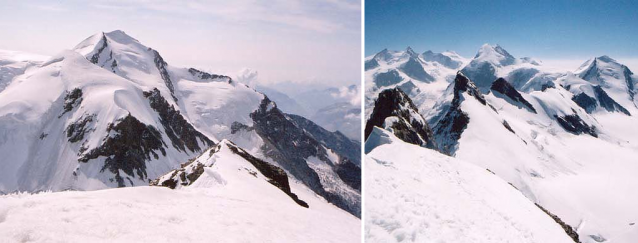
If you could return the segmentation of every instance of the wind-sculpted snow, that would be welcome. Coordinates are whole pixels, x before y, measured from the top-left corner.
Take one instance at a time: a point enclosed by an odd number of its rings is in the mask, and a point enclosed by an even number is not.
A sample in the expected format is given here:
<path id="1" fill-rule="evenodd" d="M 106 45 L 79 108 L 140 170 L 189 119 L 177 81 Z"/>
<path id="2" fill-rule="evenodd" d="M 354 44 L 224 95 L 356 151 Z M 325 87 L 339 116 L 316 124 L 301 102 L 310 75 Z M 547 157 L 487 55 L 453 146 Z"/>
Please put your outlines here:
<path id="1" fill-rule="evenodd" d="M 449 157 L 432 150 L 405 143 L 389 132 L 376 128 L 372 136 L 383 136 L 386 141 L 369 152 L 365 159 L 367 187 L 366 191 L 365 242 L 543 242 L 573 242 L 558 224 L 523 195 L 505 181 L 486 170 L 468 162 Z M 368 141 L 378 141 L 376 137 L 370 137 Z"/>

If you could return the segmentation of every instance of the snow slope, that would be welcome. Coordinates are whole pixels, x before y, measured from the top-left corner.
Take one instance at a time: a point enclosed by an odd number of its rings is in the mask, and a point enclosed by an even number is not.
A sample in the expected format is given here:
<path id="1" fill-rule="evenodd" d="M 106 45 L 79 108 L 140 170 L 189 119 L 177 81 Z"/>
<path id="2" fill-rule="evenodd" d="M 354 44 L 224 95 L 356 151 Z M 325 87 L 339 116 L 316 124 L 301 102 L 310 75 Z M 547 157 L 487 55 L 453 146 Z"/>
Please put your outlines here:
<path id="1" fill-rule="evenodd" d="M 302 208 L 285 195 L 281 196 L 275 195 L 269 185 L 257 186 L 258 179 L 244 180 L 240 174 L 248 174 L 244 171 L 231 171 L 235 174 L 226 173 L 221 176 L 226 183 L 209 187 L 187 188 L 180 190 L 173 190 L 162 187 L 143 187 L 122 188 L 83 192 L 77 191 L 55 192 L 46 192 L 35 194 L 13 194 L 0 196 L 0 237 L 3 242 L 206 242 L 214 241 L 236 242 L 360 242 L 360 220 L 344 211 L 328 203 L 301 184 L 291 184 L 293 190 L 310 205 L 310 208 Z"/>
<path id="2" fill-rule="evenodd" d="M 366 212 L 364 220 L 366 227 L 364 234 L 366 242 L 573 242 L 555 221 L 542 211 L 523 195 L 504 181 L 486 170 L 467 162 L 444 155 L 432 150 L 403 142 L 389 132 L 375 127 L 369 140 L 372 144 L 366 143 L 366 147 L 373 147 L 372 151 L 366 155 L 366 190 L 365 201 Z"/>
<path id="3" fill-rule="evenodd" d="M 420 96 L 406 92 L 434 130 L 441 151 L 494 172 L 499 177 L 513 185 L 528 198 L 559 217 L 579 234 L 581 242 L 629 242 L 638 230 L 634 225 L 638 217 L 638 211 L 634 206 L 638 201 L 633 189 L 638 185 L 638 181 L 634 176 L 638 171 L 635 159 L 638 155 L 638 133 L 634 132 L 638 112 L 630 95 L 636 91 L 634 74 L 625 66 L 606 56 L 594 58 L 574 72 L 555 72 L 553 67 L 544 66 L 541 62 L 528 58 L 515 58 L 499 46 L 484 45 L 474 59 L 460 71 L 459 75 L 467 76 L 474 85 L 473 77 L 483 78 L 489 76 L 494 78 L 475 85 L 477 92 L 472 88 L 458 89 L 458 76 L 442 91 L 433 86 L 420 86 L 421 92 L 430 87 L 439 95 L 434 103 L 420 101 Z M 496 83 L 497 78 L 502 78 L 509 83 Z M 486 64 L 488 68 L 478 68 Z"/>
<path id="4" fill-rule="evenodd" d="M 4 50 L 0 50 L 0 92 L 6 88 L 13 79 L 14 77 L 22 74 L 29 68 L 40 64 L 48 59 L 48 57 L 40 55 L 21 52 Z"/>

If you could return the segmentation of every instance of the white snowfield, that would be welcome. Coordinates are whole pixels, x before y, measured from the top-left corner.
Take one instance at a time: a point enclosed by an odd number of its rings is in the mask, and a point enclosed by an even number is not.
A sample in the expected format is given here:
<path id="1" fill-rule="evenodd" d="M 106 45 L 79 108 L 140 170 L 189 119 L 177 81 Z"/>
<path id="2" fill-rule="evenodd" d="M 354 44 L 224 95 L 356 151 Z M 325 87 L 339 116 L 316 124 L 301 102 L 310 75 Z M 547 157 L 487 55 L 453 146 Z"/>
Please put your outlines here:
<path id="1" fill-rule="evenodd" d="M 252 186 L 233 180 L 237 177 L 230 175 L 224 175 L 225 185 L 219 185 L 213 188 L 196 188 L 181 190 L 173 190 L 163 187 L 140 187 L 109 189 L 88 192 L 72 191 L 50 193 L 26 194 L 15 194 L 0 196 L 0 242 L 154 242 L 336 242 L 360 242 L 360 220 L 344 211 L 326 202 L 300 184 L 292 184 L 293 191 L 309 204 L 311 208 L 302 208 L 285 195 L 281 196 L 269 194 L 274 186 L 251 187 L 249 191 L 237 191 Z"/>
<path id="2" fill-rule="evenodd" d="M 34 194 L 12 194 L 0 196 L 0 242 L 360 242 L 360 220 L 348 213 L 327 202 L 302 184 L 290 181 L 291 191 L 308 204 L 309 208 L 302 207 L 281 190 L 268 182 L 267 178 L 249 162 L 229 149 L 228 140 L 222 140 L 219 149 L 211 155 L 208 150 L 192 164 L 202 163 L 205 167 L 202 175 L 190 185 L 173 190 L 163 187 L 141 187 L 110 189 L 86 192 L 49 192 Z"/>
<path id="3" fill-rule="evenodd" d="M 585 243 L 608 242 L 634 243 L 638 237 L 638 192 L 638 162 L 638 111 L 636 99 L 631 96 L 638 91 L 638 75 L 631 74 L 625 66 L 606 56 L 593 58 L 573 72 L 558 72 L 553 68 L 528 58 L 513 58 L 498 46 L 484 45 L 471 63 L 488 63 L 493 66 L 496 77 L 504 77 L 536 111 L 536 114 L 508 97 L 493 91 L 483 94 L 489 106 L 481 104 L 473 97 L 463 94 L 460 109 L 469 116 L 469 122 L 462 134 L 453 156 L 492 171 L 499 177 L 513 185 L 528 198 L 559 217 L 579 234 L 580 241 Z M 436 116 L 447 110 L 453 95 L 453 83 L 437 79 L 434 83 L 417 83 L 420 93 L 408 94 L 432 127 L 441 117 Z M 594 86 L 599 86 L 612 99 L 628 111 L 631 116 L 618 111 L 607 111 L 595 100 L 596 108 L 589 113 L 571 99 L 582 92 L 595 99 Z M 595 126 L 596 138 L 586 133 L 577 135 L 569 132 L 558 123 L 556 116 L 560 117 L 575 114 L 588 126 Z M 440 97 L 425 102 L 419 98 L 435 89 Z M 366 83 L 379 70 L 373 69 L 366 72 Z M 402 85 L 375 88 L 379 91 Z M 447 88 L 440 92 L 443 82 Z M 366 96 L 375 94 L 367 90 Z M 504 126 L 506 121 L 512 132 Z M 370 96 L 372 101 L 377 96 Z"/>
<path id="4" fill-rule="evenodd" d="M 558 224 L 521 193 L 501 179 L 486 170 L 467 162 L 444 155 L 432 150 L 403 142 L 387 131 L 375 128 L 365 146 L 373 150 L 365 158 L 365 172 L 366 184 L 364 221 L 366 226 L 364 234 L 366 242 L 507 242 L 548 243 L 573 242 Z"/>

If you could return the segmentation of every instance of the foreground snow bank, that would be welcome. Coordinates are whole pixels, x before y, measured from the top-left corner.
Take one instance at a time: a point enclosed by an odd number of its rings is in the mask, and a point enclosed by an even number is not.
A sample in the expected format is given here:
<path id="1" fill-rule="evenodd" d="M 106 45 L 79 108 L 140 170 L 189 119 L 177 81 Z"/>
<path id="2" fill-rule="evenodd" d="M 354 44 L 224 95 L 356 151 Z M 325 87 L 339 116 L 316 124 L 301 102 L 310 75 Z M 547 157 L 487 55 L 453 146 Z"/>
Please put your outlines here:
<path id="1" fill-rule="evenodd" d="M 15 194 L 0 196 L 0 241 L 5 242 L 360 242 L 360 220 L 328 203 L 300 185 L 294 184 L 295 191 L 310 204 L 310 208 L 302 208 L 289 199 L 283 203 L 279 198 L 271 199 L 258 192 L 241 194 L 220 188 L 192 188 L 181 190 L 173 190 L 162 187 L 145 187 L 123 188 L 84 192 L 74 191 L 33 194 Z"/>
<path id="2" fill-rule="evenodd" d="M 365 197 L 365 232 L 366 242 L 573 242 L 555 221 L 537 207 L 522 194 L 504 181 L 491 173 L 472 164 L 443 155 L 437 152 L 400 141 L 389 132 L 376 128 L 374 134 L 383 134 L 385 142 L 381 143 L 366 156 L 365 163 L 366 192 Z"/>

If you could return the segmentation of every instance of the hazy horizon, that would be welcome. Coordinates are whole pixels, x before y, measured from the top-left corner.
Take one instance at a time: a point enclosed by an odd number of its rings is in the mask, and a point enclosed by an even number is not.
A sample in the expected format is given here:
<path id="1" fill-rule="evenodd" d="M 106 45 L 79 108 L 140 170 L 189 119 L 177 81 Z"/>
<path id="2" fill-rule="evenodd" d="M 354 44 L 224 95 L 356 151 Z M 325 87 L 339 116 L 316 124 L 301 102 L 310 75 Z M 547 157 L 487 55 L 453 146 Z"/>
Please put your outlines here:
<path id="1" fill-rule="evenodd" d="M 361 60 L 361 2 L 349 0 L 330 0 L 313 2 L 292 0 L 282 0 L 265 3 L 251 0 L 229 2 L 221 1 L 174 2 L 170 1 L 154 2 L 140 1 L 69 1 L 61 2 L 39 1 L 17 2 L 3 1 L 3 7 L 0 11 L 0 29 L 3 33 L 3 40 L 0 44 L 0 49 L 52 56 L 66 49 L 71 49 L 83 40 L 96 33 L 122 30 L 145 45 L 157 49 L 170 64 L 182 67 L 193 67 L 242 79 L 249 84 L 270 85 L 277 83 L 288 83 L 300 85 L 319 85 L 337 87 L 360 83 Z"/>

